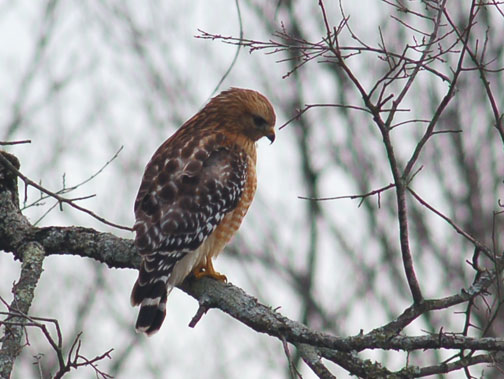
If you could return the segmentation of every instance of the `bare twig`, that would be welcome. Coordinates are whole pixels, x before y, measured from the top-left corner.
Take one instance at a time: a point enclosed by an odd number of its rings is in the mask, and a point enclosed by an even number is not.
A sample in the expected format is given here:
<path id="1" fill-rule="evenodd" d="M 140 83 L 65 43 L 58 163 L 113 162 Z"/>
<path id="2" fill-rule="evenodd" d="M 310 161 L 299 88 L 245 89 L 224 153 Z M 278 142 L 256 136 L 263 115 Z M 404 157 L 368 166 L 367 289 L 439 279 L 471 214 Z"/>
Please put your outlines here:
<path id="1" fill-rule="evenodd" d="M 448 373 L 479 364 L 486 363 L 495 364 L 495 358 L 493 354 L 482 354 L 476 356 L 464 357 L 454 362 L 424 367 L 409 367 L 393 373 L 399 377 L 407 377 L 416 378 L 444 374 Z"/>
<path id="2" fill-rule="evenodd" d="M 211 304 L 208 298 L 204 297 L 202 297 L 202 298 L 198 300 L 199 305 L 198 309 L 196 313 L 191 320 L 188 326 L 192 328 L 194 328 L 198 322 L 199 322 L 203 315 L 207 313 L 207 311 L 211 308 Z"/>
<path id="3" fill-rule="evenodd" d="M 308 197 L 298 196 L 299 199 L 315 201 L 326 201 L 330 200 L 349 199 L 362 199 L 358 206 L 360 206 L 365 199 L 370 196 L 378 195 L 378 200 L 380 205 L 380 197 L 381 193 L 396 186 L 392 183 L 388 185 L 372 191 L 364 194 L 354 195 L 348 195 L 332 197 L 314 198 Z"/>
<path id="4" fill-rule="evenodd" d="M 450 85 L 446 94 L 443 98 L 436 110 L 420 141 L 417 144 L 414 151 L 405 168 L 403 174 L 403 178 L 407 178 L 410 174 L 423 148 L 429 139 L 433 134 L 434 129 L 442 114 L 454 96 L 456 90 L 456 86 L 461 73 L 465 54 L 465 50 L 463 50 L 459 57 L 456 70 L 454 71 L 452 79 L 450 81 Z M 468 25 L 465 31 L 466 36 L 468 36 L 474 21 L 473 9 L 471 9 Z M 445 9 L 444 8 L 446 0 L 443 3 L 443 8 L 440 10 L 446 15 Z"/>
<path id="5" fill-rule="evenodd" d="M 31 143 L 31 140 L 21 140 L 17 141 L 13 141 L 11 142 L 5 141 L 0 141 L 0 145 L 4 145 L 5 146 L 9 145 L 26 144 Z"/>
<path id="6" fill-rule="evenodd" d="M 228 68 L 217 84 L 212 93 L 212 96 L 216 93 L 224 81 L 228 76 L 233 68 L 234 67 L 239 55 L 242 45 L 238 44 L 236 50 L 234 57 Z M 242 19 L 239 2 L 238 0 L 235 0 L 235 6 L 237 11 L 237 15 L 239 26 L 239 38 L 243 40 L 243 26 Z"/>
<path id="7" fill-rule="evenodd" d="M 93 358 L 91 360 L 80 354 L 82 332 L 78 333 L 71 346 L 66 358 L 63 352 L 63 339 L 58 320 L 46 318 L 30 316 L 9 306 L 7 312 L 0 312 L 0 314 L 6 313 L 8 317 L 5 321 L 1 322 L 5 327 L 10 329 L 16 327 L 22 326 L 23 328 L 30 327 L 35 327 L 40 329 L 55 353 L 58 363 L 58 370 L 54 375 L 54 379 L 60 379 L 72 369 L 89 366 L 94 370 L 96 375 L 104 379 L 113 378 L 98 368 L 95 363 L 106 358 L 110 358 L 110 354 L 114 349 L 110 349 L 104 353 Z M 46 324 L 47 323 L 53 325 L 56 331 L 57 338 L 54 339 Z M 0 297 L 1 301 L 6 304 L 4 300 Z"/>
<path id="8" fill-rule="evenodd" d="M 464 47 L 463 51 L 468 53 L 475 65 L 480 75 L 481 81 L 484 87 L 493 112 L 495 124 L 494 125 L 498 132 L 504 144 L 504 114 L 500 111 L 486 74 L 489 70 L 486 68 L 486 64 L 481 61 L 469 46 L 469 29 L 473 23 L 477 13 L 480 8 L 478 8 L 478 1 L 473 0 L 470 13 L 470 17 L 467 29 L 461 33 L 451 18 L 447 10 L 444 10 L 445 16 L 453 29 L 462 42 Z M 500 10 L 499 8 L 495 3 L 495 7 Z"/>
<path id="9" fill-rule="evenodd" d="M 396 194 L 398 213 L 397 212 L 400 232 L 400 242 L 403 264 L 410 290 L 413 298 L 416 303 L 420 303 L 423 297 L 418 280 L 415 273 L 409 241 L 407 207 L 405 194 L 406 186 L 404 177 L 399 168 L 393 145 L 391 141 L 389 127 L 393 118 L 393 112 L 389 114 L 386 124 L 381 117 L 380 110 L 372 101 L 370 96 L 354 73 L 345 63 L 345 59 L 341 54 L 341 50 L 337 34 L 334 32 L 334 42 L 327 47 L 334 55 L 337 58 L 338 64 L 358 91 L 364 103 L 372 114 L 374 121 L 380 130 L 394 180 L 396 190 Z M 398 107 L 399 103 L 396 101 L 394 107 Z M 321 7 L 323 15 L 325 13 L 325 9 Z M 326 32 L 331 33 L 328 29 Z"/>
<path id="10" fill-rule="evenodd" d="M 308 104 L 304 106 L 304 108 L 297 111 L 296 114 L 279 127 L 279 131 L 280 130 L 282 129 L 293 121 L 299 119 L 304 113 L 313 108 L 326 107 L 340 108 L 351 109 L 362 111 L 369 113 L 370 113 L 369 110 L 361 107 L 349 105 L 337 104 Z"/>
<path id="11" fill-rule="evenodd" d="M 124 149 L 122 145 L 106 163 L 90 176 L 84 180 L 76 184 L 69 187 L 66 186 L 65 174 L 63 175 L 62 180 L 62 188 L 54 193 L 61 196 L 61 195 L 69 193 L 84 185 L 88 183 L 95 178 L 104 171 L 106 167 L 118 157 L 119 153 Z M 20 210 L 24 211 L 26 209 L 39 204 L 46 199 L 51 198 L 51 196 L 46 194 L 41 193 L 39 198 L 27 205 L 25 204 L 23 208 Z M 62 204 L 57 202 L 47 209 L 41 217 L 33 223 L 36 225 L 49 213 L 57 206 Z M 77 201 L 86 199 L 91 198 L 97 196 L 94 194 L 92 195 L 84 196 L 82 197 L 72 198 L 71 201 Z M 26 189 L 25 185 L 25 203 L 27 198 Z"/>
<path id="12" fill-rule="evenodd" d="M 64 203 L 76 209 L 88 214 L 99 221 L 105 224 L 116 228 L 125 230 L 132 231 L 132 228 L 113 223 L 100 216 L 89 210 L 74 203 L 74 201 L 79 199 L 68 199 L 61 196 L 47 189 L 33 181 L 24 175 L 8 160 L 0 153 L 0 162 L 12 172 L 16 174 L 25 184 L 27 186 L 31 186 L 48 195 L 58 200 L 61 208 Z"/>
<path id="13" fill-rule="evenodd" d="M 280 41 L 271 39 L 267 42 L 229 36 L 225 36 L 218 34 L 214 34 L 198 29 L 200 33 L 196 38 L 215 40 L 220 40 L 225 44 L 240 45 L 249 48 L 251 52 L 259 50 L 271 50 L 266 54 L 273 54 L 288 51 L 302 51 L 298 57 L 303 57 L 303 65 L 316 58 L 324 58 L 321 62 L 330 63 L 334 63 L 334 56 L 326 56 L 327 50 L 326 39 L 316 42 L 296 39 L 286 33 L 278 32 L 274 34 L 274 37 L 280 38 Z M 388 51 L 384 52 L 383 48 L 370 47 L 372 46 L 341 46 L 340 51 L 346 54 L 341 56 L 346 58 L 366 52 L 375 54 L 379 56 L 386 54 L 386 56 L 401 59 L 408 65 L 420 65 L 422 69 L 430 72 L 444 81 L 450 81 L 446 75 L 427 64 L 427 63 L 411 57 L 406 57 L 403 53 L 399 53 Z M 285 58 L 277 62 L 284 62 L 293 58 Z M 429 61 L 438 58 L 434 55 Z M 296 65 L 294 69 L 298 69 L 301 65 Z M 292 70 L 284 77 L 290 76 Z"/>
<path id="14" fill-rule="evenodd" d="M 442 218 L 455 229 L 458 233 L 462 235 L 476 247 L 485 253 L 490 259 L 494 259 L 491 249 L 486 246 L 475 238 L 466 232 L 452 220 L 430 205 L 425 201 L 410 187 L 408 187 L 408 190 L 415 198 L 421 204 Z"/>
<path id="15" fill-rule="evenodd" d="M 302 377 L 298 371 L 297 370 L 294 364 L 290 353 L 288 344 L 285 338 L 281 337 L 280 339 L 288 362 L 290 377 L 293 379 L 297 378 L 302 379 Z"/>

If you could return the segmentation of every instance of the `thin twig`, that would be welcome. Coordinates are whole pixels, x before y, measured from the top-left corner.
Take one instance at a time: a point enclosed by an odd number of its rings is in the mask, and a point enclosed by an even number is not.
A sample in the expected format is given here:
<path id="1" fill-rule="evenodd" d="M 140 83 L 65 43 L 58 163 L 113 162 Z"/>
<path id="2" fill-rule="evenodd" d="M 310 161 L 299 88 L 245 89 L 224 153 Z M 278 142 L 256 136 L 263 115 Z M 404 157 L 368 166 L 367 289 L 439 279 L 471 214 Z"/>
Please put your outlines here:
<path id="1" fill-rule="evenodd" d="M 15 166 L 0 153 L 0 162 L 12 172 L 22 179 L 26 186 L 31 186 L 48 195 L 54 198 L 59 202 L 60 206 L 65 203 L 76 209 L 88 214 L 99 221 L 107 225 L 120 229 L 131 231 L 134 230 L 130 227 L 124 226 L 111 222 L 89 210 L 78 205 L 74 203 L 74 199 L 68 199 L 61 196 L 47 189 L 33 181 L 21 173 Z"/>
<path id="2" fill-rule="evenodd" d="M 328 49 L 332 52 L 337 59 L 339 65 L 348 78 L 357 89 L 365 105 L 373 115 L 373 119 L 381 133 L 391 171 L 394 178 L 394 182 L 396 189 L 397 211 L 400 233 L 400 242 L 403 265 L 410 290 L 415 303 L 419 303 L 423 300 L 423 296 L 420 287 L 415 271 L 409 244 L 408 220 L 404 178 L 400 171 L 393 145 L 391 141 L 389 127 L 393 118 L 393 111 L 388 115 L 387 123 L 383 121 L 380 113 L 380 109 L 373 103 L 369 94 L 350 68 L 346 65 L 345 60 L 342 56 L 337 33 L 332 44 L 328 45 Z M 393 108 L 398 108 L 399 102 L 395 101 Z M 321 8 L 324 14 L 325 9 Z"/>
<path id="3" fill-rule="evenodd" d="M 217 92 L 221 85 L 228 76 L 233 68 L 234 67 L 239 55 L 242 45 L 238 44 L 233 59 L 228 68 L 217 84 L 212 93 L 212 96 Z M 238 0 L 235 0 L 235 6 L 237 11 L 237 15 L 239 26 L 239 36 L 240 40 L 243 39 L 243 25 L 239 2 Z"/>
<path id="4" fill-rule="evenodd" d="M 476 247 L 485 253 L 490 259 L 494 259 L 492 252 L 488 247 L 466 232 L 452 220 L 430 205 L 425 201 L 410 187 L 407 187 L 408 190 L 420 204 L 421 204 L 443 219 L 454 228 L 457 232 L 463 236 L 469 241 Z"/>
<path id="5" fill-rule="evenodd" d="M 7 320 L 0 322 L 7 327 L 14 327 L 18 326 L 27 327 L 34 327 L 39 328 L 56 355 L 58 363 L 59 369 L 54 375 L 54 379 L 60 379 L 72 369 L 77 369 L 81 367 L 90 366 L 94 370 L 96 375 L 104 379 L 113 378 L 109 375 L 99 369 L 95 363 L 106 358 L 111 358 L 110 353 L 115 349 L 110 349 L 104 353 L 93 358 L 89 359 L 80 354 L 82 331 L 77 334 L 65 359 L 63 352 L 63 340 L 61 331 L 58 320 L 54 319 L 40 317 L 30 316 L 25 313 L 13 308 L 12 306 L 8 306 L 8 312 L 0 312 L 0 314 L 8 314 Z M 52 336 L 46 324 L 47 323 L 53 324 L 57 335 L 56 339 Z M 0 297 L 0 301 L 5 304 L 5 300 Z M 10 321 L 11 318 L 16 321 Z"/>
<path id="6" fill-rule="evenodd" d="M 475 64 L 480 75 L 481 81 L 484 87 L 494 115 L 495 122 L 495 126 L 501 138 L 502 142 L 504 142 L 504 113 L 500 112 L 497 102 L 490 87 L 490 83 L 487 78 L 486 75 L 487 70 L 484 63 L 479 60 L 476 55 L 469 47 L 469 30 L 473 24 L 475 16 L 478 11 L 477 2 L 473 0 L 470 12 L 470 16 L 467 29 L 464 33 L 460 33 L 455 23 L 454 23 L 449 15 L 447 10 L 444 10 L 444 14 L 453 29 L 463 44 L 463 52 L 467 52 Z"/>
<path id="7" fill-rule="evenodd" d="M 200 320 L 204 314 L 206 314 L 211 307 L 211 304 L 208 298 L 204 297 L 203 297 L 198 301 L 199 305 L 198 310 L 191 320 L 188 326 L 192 328 L 194 328 L 196 325 Z"/>
<path id="8" fill-rule="evenodd" d="M 288 344 L 285 338 L 284 337 L 280 337 L 284 351 L 285 354 L 288 362 L 289 371 L 291 379 L 295 379 L 296 377 L 300 379 L 302 379 L 302 377 L 298 371 L 293 363 L 289 349 Z"/>
<path id="9" fill-rule="evenodd" d="M 0 141 L 0 145 L 12 145 L 23 144 L 27 144 L 31 143 L 31 140 L 20 140 L 18 141 L 10 141 L 12 142 L 6 141 Z"/>
<path id="10" fill-rule="evenodd" d="M 418 142 L 412 155 L 407 163 L 403 173 L 403 178 L 407 178 L 411 172 L 423 148 L 431 136 L 438 121 L 452 99 L 454 97 L 458 80 L 462 71 L 462 66 L 465 55 L 465 48 L 460 55 L 458 60 L 457 67 L 450 82 L 450 85 L 446 94 L 443 98 L 436 110 L 420 141 Z M 468 26 L 465 32 L 468 37 L 471 27 L 473 24 L 473 19 L 472 8 Z M 446 17 L 447 14 L 444 7 L 445 0 L 443 3 L 443 11 Z"/>
<path id="11" fill-rule="evenodd" d="M 314 198 L 310 197 L 298 196 L 298 199 L 316 201 L 326 201 L 330 200 L 349 199 L 361 199 L 363 200 L 368 197 L 376 194 L 380 194 L 385 191 L 391 188 L 395 187 L 395 184 L 391 183 L 388 185 L 380 188 L 369 192 L 364 194 L 354 195 L 348 195 L 332 197 Z M 362 203 L 362 201 L 359 205 L 359 207 Z"/>
<path id="12" fill-rule="evenodd" d="M 299 119 L 304 113 L 313 108 L 320 107 L 332 107 L 337 108 L 352 109 L 362 111 L 369 113 L 371 112 L 367 109 L 360 107 L 351 105 L 337 104 L 306 104 L 304 108 L 300 110 L 297 111 L 296 114 L 279 127 L 279 131 L 280 130 L 282 129 L 293 121 Z"/>

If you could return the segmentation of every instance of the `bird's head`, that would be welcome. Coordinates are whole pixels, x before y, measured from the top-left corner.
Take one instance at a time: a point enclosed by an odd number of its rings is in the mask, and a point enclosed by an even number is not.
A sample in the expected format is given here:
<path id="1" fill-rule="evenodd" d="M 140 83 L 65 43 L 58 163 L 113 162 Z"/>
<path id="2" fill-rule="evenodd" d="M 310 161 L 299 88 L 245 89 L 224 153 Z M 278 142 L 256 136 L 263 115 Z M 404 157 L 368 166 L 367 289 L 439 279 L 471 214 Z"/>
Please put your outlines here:
<path id="1" fill-rule="evenodd" d="M 232 88 L 222 92 L 217 96 L 211 100 L 208 106 L 215 106 L 226 120 L 227 127 L 237 133 L 243 134 L 252 140 L 256 141 L 263 137 L 268 138 L 272 143 L 275 139 L 275 134 L 274 127 L 276 120 L 275 113 L 273 107 L 267 98 L 258 92 L 253 90 L 237 88 Z"/>

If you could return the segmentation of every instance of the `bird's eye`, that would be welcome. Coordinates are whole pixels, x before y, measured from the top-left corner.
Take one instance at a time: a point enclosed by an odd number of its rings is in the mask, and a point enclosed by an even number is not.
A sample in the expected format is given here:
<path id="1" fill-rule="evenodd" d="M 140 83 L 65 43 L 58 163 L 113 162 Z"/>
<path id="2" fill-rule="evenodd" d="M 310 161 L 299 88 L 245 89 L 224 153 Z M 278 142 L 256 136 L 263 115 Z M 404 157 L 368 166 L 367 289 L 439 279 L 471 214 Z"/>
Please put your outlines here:
<path id="1" fill-rule="evenodd" d="M 267 125 L 267 124 L 266 120 L 262 117 L 257 115 L 253 115 L 253 119 L 254 123 L 257 127 L 263 127 Z"/>

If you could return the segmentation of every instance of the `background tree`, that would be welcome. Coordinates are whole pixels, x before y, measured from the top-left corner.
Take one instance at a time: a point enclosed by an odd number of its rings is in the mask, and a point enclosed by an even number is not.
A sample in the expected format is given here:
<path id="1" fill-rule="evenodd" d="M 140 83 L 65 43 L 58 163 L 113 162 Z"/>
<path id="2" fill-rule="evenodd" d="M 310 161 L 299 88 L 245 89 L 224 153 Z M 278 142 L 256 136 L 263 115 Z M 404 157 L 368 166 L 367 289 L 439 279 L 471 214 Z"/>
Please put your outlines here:
<path id="1" fill-rule="evenodd" d="M 133 267 L 137 264 L 129 233 L 105 225 L 72 208 L 50 195 L 20 181 L 20 205 L 30 224 L 12 213 L 13 171 L 3 159 L 0 248 L 17 257 L 55 255 L 45 259 L 32 306 L 7 326 L 25 322 L 29 344 L 16 361 L 14 376 L 50 376 L 97 358 L 88 374 L 215 377 L 297 377 L 357 375 L 362 377 L 451 375 L 498 377 L 501 373 L 502 330 L 502 188 L 504 174 L 503 73 L 504 6 L 500 2 L 458 1 L 370 2 L 236 2 L 232 9 L 227 1 L 213 4 L 168 5 L 163 2 L 46 2 L 42 9 L 6 3 L 1 23 L 4 30 L 3 75 L 2 118 L 2 141 L 31 139 L 32 143 L 5 147 L 21 161 L 21 173 L 66 198 L 94 197 L 73 202 L 117 224 L 132 225 L 132 203 L 143 168 L 153 150 L 206 100 L 237 54 L 238 58 L 221 86 L 251 87 L 268 95 L 277 110 L 282 127 L 274 146 L 260 145 L 259 194 L 237 239 L 217 263 L 232 282 L 274 309 L 260 306 L 234 286 L 222 286 L 210 280 L 187 283 L 184 289 L 200 300 L 198 312 L 190 298 L 178 290 L 169 300 L 167 324 L 157 336 L 149 340 L 133 333 L 134 313 L 127 300 L 136 273 L 130 270 L 109 270 L 101 261 L 112 267 Z M 9 253 L 0 254 L 0 295 L 6 300 L 4 312 L 13 312 L 11 290 L 19 294 L 23 286 L 10 284 L 28 274 L 27 288 L 35 288 L 37 265 L 15 262 Z M 60 344 L 53 328 L 49 339 L 40 325 L 57 325 L 34 316 L 56 320 L 62 335 Z M 242 324 L 213 311 L 201 317 L 208 307 L 221 308 Z M 30 226 L 79 225 L 95 228 L 34 228 Z M 4 332 L 2 354 L 15 335 Z M 243 327 L 242 323 L 279 338 L 273 339 Z M 194 331 L 185 327 L 195 312 Z M 94 256 L 97 262 L 72 255 Z M 275 310 L 309 328 L 283 318 Z"/>

